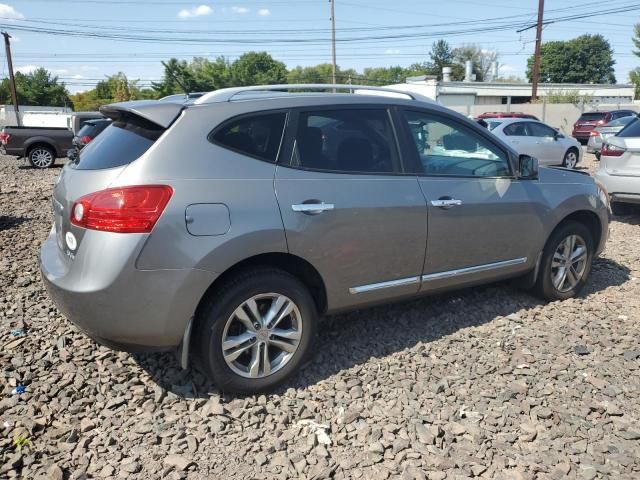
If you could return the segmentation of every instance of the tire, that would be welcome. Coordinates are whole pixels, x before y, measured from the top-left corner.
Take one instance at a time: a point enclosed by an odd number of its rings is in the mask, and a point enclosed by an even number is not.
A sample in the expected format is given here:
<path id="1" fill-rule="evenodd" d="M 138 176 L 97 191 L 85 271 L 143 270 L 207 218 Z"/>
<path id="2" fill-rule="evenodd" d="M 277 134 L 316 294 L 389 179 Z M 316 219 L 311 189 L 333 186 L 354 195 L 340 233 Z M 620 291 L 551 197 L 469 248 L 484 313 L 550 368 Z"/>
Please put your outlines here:
<path id="1" fill-rule="evenodd" d="M 579 155 L 578 151 L 574 148 L 570 148 L 565 154 L 563 161 L 563 167 L 573 169 L 577 165 L 579 157 Z"/>
<path id="2" fill-rule="evenodd" d="M 38 145 L 31 148 L 28 155 L 28 159 L 31 165 L 36 168 L 42 169 L 49 168 L 54 165 L 56 156 L 54 151 L 50 147 Z"/>
<path id="3" fill-rule="evenodd" d="M 591 233 L 585 225 L 578 222 L 570 221 L 560 226 L 553 232 L 544 248 L 539 272 L 534 291 L 538 296 L 549 301 L 562 300 L 573 297 L 579 293 L 584 286 L 590 274 L 594 251 L 594 243 Z M 584 261 L 573 260 L 571 273 L 562 278 L 562 266 L 558 266 L 558 262 L 565 262 L 567 257 L 554 261 L 554 257 L 558 252 L 558 257 L 562 257 L 566 250 L 571 244 L 563 243 L 572 237 L 576 240 L 572 251 L 572 256 L 576 254 L 576 250 L 581 244 L 585 249 Z M 574 285 L 572 276 L 578 278 Z"/>
<path id="4" fill-rule="evenodd" d="M 232 278 L 201 307 L 196 316 L 196 333 L 194 344 L 198 362 L 205 374 L 225 392 L 252 393 L 270 390 L 282 384 L 306 362 L 316 332 L 318 315 L 314 301 L 304 284 L 293 276 L 283 271 L 271 268 L 261 268 L 241 273 Z M 271 307 L 281 301 L 285 302 L 278 312 L 291 309 L 272 329 L 258 323 L 265 320 Z M 248 305 L 252 299 L 261 319 L 257 322 Z M 225 339 L 228 347 L 226 357 L 222 350 Z M 270 360 L 265 361 L 264 350 Z M 256 363 L 258 357 L 257 368 L 251 369 Z"/>
<path id="5" fill-rule="evenodd" d="M 595 155 L 596 160 L 599 161 L 600 161 L 601 155 L 601 153 L 600 152 L 596 152 Z"/>

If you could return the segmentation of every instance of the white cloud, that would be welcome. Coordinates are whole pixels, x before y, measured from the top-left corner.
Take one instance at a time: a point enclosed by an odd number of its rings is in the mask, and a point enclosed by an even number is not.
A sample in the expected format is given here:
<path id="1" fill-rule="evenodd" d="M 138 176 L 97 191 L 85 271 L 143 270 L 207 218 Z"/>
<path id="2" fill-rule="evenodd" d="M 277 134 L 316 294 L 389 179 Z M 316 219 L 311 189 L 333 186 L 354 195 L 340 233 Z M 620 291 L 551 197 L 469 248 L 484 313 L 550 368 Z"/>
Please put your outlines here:
<path id="1" fill-rule="evenodd" d="M 24 74 L 28 74 L 32 73 L 40 67 L 36 65 L 26 65 L 16 68 L 16 71 Z"/>
<path id="2" fill-rule="evenodd" d="M 249 9 L 245 7 L 232 6 L 231 9 L 234 13 L 244 14 L 249 12 Z"/>
<path id="3" fill-rule="evenodd" d="M 21 20 L 25 18 L 23 14 L 15 10 L 15 8 L 11 6 L 6 4 L 0 3 L 0 18 L 4 19 L 17 20 Z"/>
<path id="4" fill-rule="evenodd" d="M 62 68 L 63 69 L 54 69 L 53 68 L 52 73 L 61 75 L 70 72 L 66 69 Z"/>
<path id="5" fill-rule="evenodd" d="M 398 54 L 402 51 L 399 49 L 387 48 L 384 53 L 387 54 Z"/>
<path id="6" fill-rule="evenodd" d="M 209 15 L 213 13 L 213 9 L 206 5 L 202 5 L 189 9 L 183 9 L 178 12 L 178 17 L 184 19 L 189 18 Z"/>
<path id="7" fill-rule="evenodd" d="M 517 70 L 513 67 L 505 64 L 506 65 L 500 65 L 499 67 L 499 71 L 504 72 L 512 72 Z"/>
<path id="8" fill-rule="evenodd" d="M 86 78 L 85 76 L 77 74 L 76 74 L 71 77 L 72 79 L 76 79 L 77 80 Z"/>
<path id="9" fill-rule="evenodd" d="M 261 16 L 265 17 L 271 15 L 271 13 L 269 9 L 264 8 L 257 11 L 258 15 Z"/>

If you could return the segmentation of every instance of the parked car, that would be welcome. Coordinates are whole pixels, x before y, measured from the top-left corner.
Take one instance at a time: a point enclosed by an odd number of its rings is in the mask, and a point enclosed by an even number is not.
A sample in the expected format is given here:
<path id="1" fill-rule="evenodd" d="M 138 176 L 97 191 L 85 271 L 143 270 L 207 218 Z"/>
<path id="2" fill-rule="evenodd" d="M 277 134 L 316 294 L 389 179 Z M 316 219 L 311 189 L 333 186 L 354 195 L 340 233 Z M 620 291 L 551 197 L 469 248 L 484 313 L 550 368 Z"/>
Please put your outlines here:
<path id="1" fill-rule="evenodd" d="M 590 153 L 594 153 L 597 159 L 600 160 L 600 151 L 603 143 L 608 137 L 616 135 L 619 132 L 630 122 L 637 118 L 637 115 L 633 115 L 619 118 L 599 127 L 594 128 L 591 132 L 587 145 L 587 151 Z"/>
<path id="2" fill-rule="evenodd" d="M 564 169 L 539 168 L 535 159 L 518 153 L 492 133 L 463 116 L 412 92 L 405 98 L 369 94 L 313 94 L 306 85 L 304 95 L 281 93 L 302 87 L 277 85 L 223 89 L 203 95 L 194 105 L 146 101 L 114 104 L 101 109 L 114 122 L 82 151 L 79 161 L 64 166 L 53 191 L 54 226 L 42 246 L 38 262 L 51 298 L 68 318 L 100 343 L 127 350 L 162 350 L 178 348 L 183 368 L 193 353 L 201 367 L 225 391 L 257 392 L 280 384 L 306 362 L 321 315 L 511 278 L 548 300 L 568 299 L 579 293 L 589 276 L 592 260 L 604 248 L 608 232 L 608 197 L 589 175 Z M 347 91 L 354 86 L 325 86 Z"/>
<path id="3" fill-rule="evenodd" d="M 104 116 L 99 112 L 95 112 L 90 111 L 86 112 L 75 112 L 70 115 L 67 126 L 69 129 L 73 131 L 74 135 L 77 135 L 78 133 L 85 124 L 85 123 L 90 121 L 104 119 Z"/>
<path id="4" fill-rule="evenodd" d="M 73 138 L 72 142 L 72 146 L 67 153 L 68 158 L 73 161 L 77 160 L 80 151 L 107 127 L 111 123 L 111 119 L 101 119 L 84 121 L 84 125 Z"/>
<path id="5" fill-rule="evenodd" d="M 504 118 L 523 118 L 535 120 L 538 120 L 538 118 L 532 114 L 528 114 L 520 112 L 486 112 L 479 115 L 475 119 Z"/>
<path id="6" fill-rule="evenodd" d="M 582 143 L 587 143 L 589 139 L 591 131 L 595 128 L 606 124 L 619 118 L 632 115 L 637 115 L 637 113 L 631 110 L 615 110 L 611 111 L 601 111 L 587 112 L 583 113 L 575 123 L 573 127 L 572 136 Z"/>
<path id="7" fill-rule="evenodd" d="M 39 168 L 48 168 L 54 165 L 56 158 L 65 157 L 72 144 L 73 132 L 66 128 L 38 127 L 28 127 L 6 126 L 0 132 L 0 154 L 27 158 L 32 166 Z"/>
<path id="8" fill-rule="evenodd" d="M 530 155 L 538 159 L 541 165 L 559 165 L 569 168 L 575 168 L 582 158 L 582 150 L 579 142 L 572 138 L 568 138 L 552 127 L 541 122 L 525 119 L 506 119 L 490 131 L 509 144 L 520 154 Z"/>
<path id="9" fill-rule="evenodd" d="M 640 119 L 636 118 L 614 136 L 608 137 L 602 147 L 601 152 L 600 164 L 595 176 L 606 188 L 610 195 L 612 204 L 621 214 L 625 210 L 624 206 L 631 204 L 640 204 Z"/>

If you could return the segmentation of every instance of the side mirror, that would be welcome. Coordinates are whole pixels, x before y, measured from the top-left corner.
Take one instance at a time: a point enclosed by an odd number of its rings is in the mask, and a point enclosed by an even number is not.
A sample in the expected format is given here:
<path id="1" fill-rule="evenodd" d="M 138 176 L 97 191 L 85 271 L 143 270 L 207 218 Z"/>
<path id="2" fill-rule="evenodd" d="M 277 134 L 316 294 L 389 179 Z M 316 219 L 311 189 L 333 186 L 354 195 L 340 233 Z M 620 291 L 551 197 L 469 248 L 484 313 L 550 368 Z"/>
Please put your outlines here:
<path id="1" fill-rule="evenodd" d="M 528 179 L 533 180 L 538 179 L 538 160 L 535 158 L 528 155 L 523 154 L 519 156 L 519 167 L 518 165 L 519 178 L 524 179 Z"/>
<path id="2" fill-rule="evenodd" d="M 554 139 L 557 140 L 565 137 L 564 136 L 564 135 L 558 131 L 556 131 L 553 136 Z"/>

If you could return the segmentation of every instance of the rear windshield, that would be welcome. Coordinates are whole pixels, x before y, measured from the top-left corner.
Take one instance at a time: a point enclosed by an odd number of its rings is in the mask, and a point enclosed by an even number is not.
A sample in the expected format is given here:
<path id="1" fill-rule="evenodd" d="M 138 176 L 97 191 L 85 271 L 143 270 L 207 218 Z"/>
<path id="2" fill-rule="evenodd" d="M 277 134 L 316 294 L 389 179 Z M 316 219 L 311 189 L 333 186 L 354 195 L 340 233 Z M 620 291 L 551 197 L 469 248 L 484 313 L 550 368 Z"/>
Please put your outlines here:
<path id="1" fill-rule="evenodd" d="M 634 120 L 637 117 L 631 116 L 625 116 L 627 117 L 622 117 L 618 119 L 614 120 L 610 122 L 605 126 L 609 127 L 617 127 L 626 125 Z"/>
<path id="2" fill-rule="evenodd" d="M 640 137 L 640 119 L 636 118 L 619 132 L 616 136 L 621 137 Z"/>
<path id="3" fill-rule="evenodd" d="M 602 119 L 605 117 L 606 113 L 602 112 L 591 112 L 589 113 L 583 113 L 580 117 L 578 121 L 597 121 Z"/>
<path id="4" fill-rule="evenodd" d="M 128 116 L 112 122 L 107 128 L 81 151 L 77 165 L 77 169 L 90 170 L 107 169 L 122 166 L 130 163 L 141 156 L 151 147 L 164 131 L 162 127 L 136 116 Z"/>

